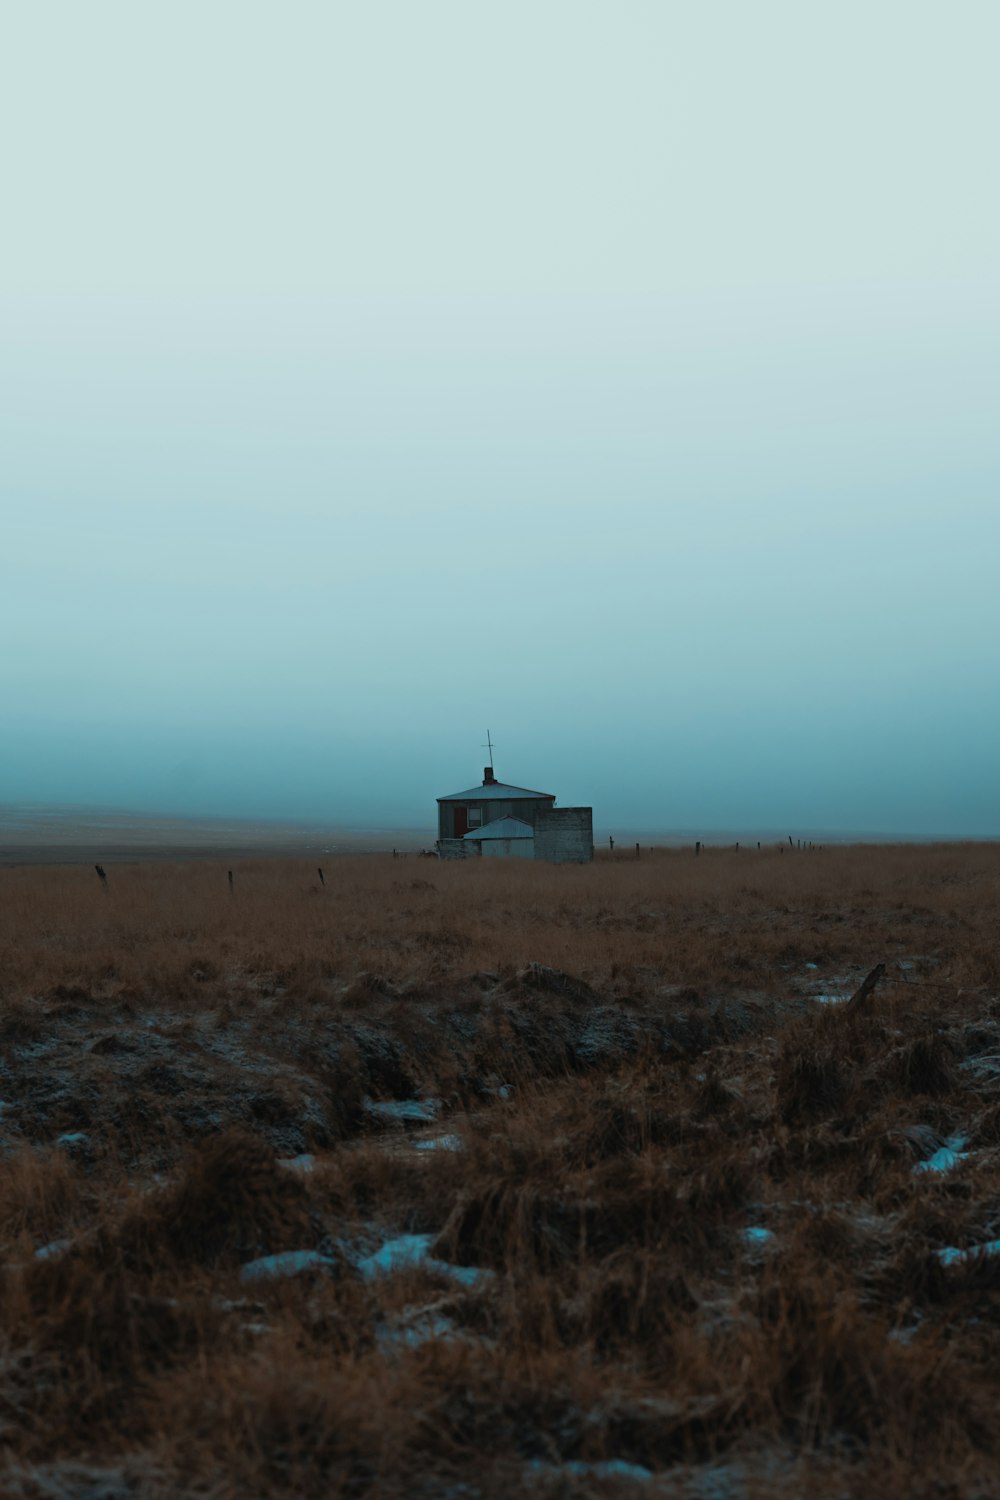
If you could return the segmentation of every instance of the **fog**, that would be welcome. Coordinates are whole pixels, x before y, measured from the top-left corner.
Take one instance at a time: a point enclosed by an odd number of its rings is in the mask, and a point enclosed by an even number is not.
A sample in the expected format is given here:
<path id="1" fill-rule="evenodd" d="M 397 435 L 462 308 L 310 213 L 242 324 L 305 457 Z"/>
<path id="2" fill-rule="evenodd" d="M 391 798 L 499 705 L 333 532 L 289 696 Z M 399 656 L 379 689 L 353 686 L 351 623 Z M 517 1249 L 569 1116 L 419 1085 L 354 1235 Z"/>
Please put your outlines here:
<path id="1" fill-rule="evenodd" d="M 1000 110 L 992 76 L 1000 25 L 992 5 L 726 3 L 512 4 L 499 11 L 452 3 L 87 5 L 38 0 L 8 21 L 0 94 L 5 198 L 0 354 L 1 800 L 392 826 L 430 825 L 436 797 L 479 780 L 491 729 L 498 777 L 594 806 L 598 827 L 1000 835 L 998 394 L 1000 369 L 1000 209 L 991 186 Z"/>

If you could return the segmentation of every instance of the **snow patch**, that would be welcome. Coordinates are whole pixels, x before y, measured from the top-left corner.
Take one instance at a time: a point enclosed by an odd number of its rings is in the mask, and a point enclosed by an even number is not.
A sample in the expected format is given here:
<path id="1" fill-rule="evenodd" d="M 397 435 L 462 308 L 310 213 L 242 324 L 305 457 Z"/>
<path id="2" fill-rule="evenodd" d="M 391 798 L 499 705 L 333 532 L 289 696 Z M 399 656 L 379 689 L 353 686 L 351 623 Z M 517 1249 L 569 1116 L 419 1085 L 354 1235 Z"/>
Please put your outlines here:
<path id="1" fill-rule="evenodd" d="M 627 1479 L 635 1481 L 649 1481 L 654 1477 L 652 1471 L 644 1466 L 620 1459 L 588 1462 L 580 1460 L 571 1460 L 557 1464 L 535 1459 L 528 1462 L 527 1468 L 533 1475 L 542 1476 L 563 1474 L 573 1477 L 607 1479 Z"/>
<path id="2" fill-rule="evenodd" d="M 462 1151 L 464 1142 L 456 1134 L 446 1134 L 441 1136 L 418 1140 L 413 1143 L 415 1149 L 425 1151 L 435 1150 L 454 1151 Z"/>
<path id="3" fill-rule="evenodd" d="M 68 1239 L 62 1239 L 53 1241 L 41 1247 L 34 1252 L 35 1259 L 42 1260 L 58 1257 L 66 1252 L 71 1246 L 72 1242 Z"/>
<path id="4" fill-rule="evenodd" d="M 262 1257 L 245 1264 L 241 1269 L 240 1276 L 242 1281 L 271 1280 L 296 1276 L 306 1271 L 331 1269 L 333 1265 L 332 1257 L 315 1250 L 297 1250 L 277 1253 Z"/>
<path id="5" fill-rule="evenodd" d="M 434 1235 L 407 1234 L 388 1240 L 375 1252 L 357 1261 L 357 1269 L 363 1279 L 370 1280 L 404 1270 L 422 1269 L 432 1273 L 447 1276 L 465 1286 L 473 1287 L 483 1281 L 492 1279 L 493 1272 L 473 1267 L 458 1266 L 430 1257 L 429 1252 Z"/>
<path id="6" fill-rule="evenodd" d="M 961 1150 L 967 1143 L 967 1138 L 960 1136 L 950 1138 L 928 1158 L 916 1164 L 912 1169 L 913 1175 L 928 1172 L 940 1174 L 950 1171 L 972 1154 Z"/>
<path id="7" fill-rule="evenodd" d="M 278 1160 L 278 1165 L 286 1170 L 301 1174 L 311 1173 L 315 1168 L 315 1157 L 309 1153 L 304 1153 L 291 1158 L 282 1158 Z"/>
<path id="8" fill-rule="evenodd" d="M 438 1099 L 429 1098 L 424 1100 L 417 1099 L 381 1101 L 365 1100 L 364 1106 L 367 1112 L 384 1119 L 415 1123 L 430 1123 L 436 1120 L 442 1106 Z"/>
<path id="9" fill-rule="evenodd" d="M 981 1257 L 991 1257 L 1000 1254 L 1000 1238 L 980 1245 L 971 1247 L 967 1250 L 963 1250 L 953 1247 L 946 1247 L 935 1252 L 942 1265 L 949 1266 L 960 1264 L 969 1264 Z"/>

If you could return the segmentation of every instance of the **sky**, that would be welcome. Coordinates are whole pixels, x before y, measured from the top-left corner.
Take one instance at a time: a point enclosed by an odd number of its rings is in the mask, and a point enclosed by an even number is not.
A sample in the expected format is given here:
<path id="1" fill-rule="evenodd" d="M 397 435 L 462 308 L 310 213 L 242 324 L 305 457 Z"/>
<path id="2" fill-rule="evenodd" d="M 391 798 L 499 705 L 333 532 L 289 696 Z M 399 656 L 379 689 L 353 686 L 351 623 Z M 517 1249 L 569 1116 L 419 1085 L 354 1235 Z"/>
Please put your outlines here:
<path id="1" fill-rule="evenodd" d="M 793 0 L 510 0 L 502 8 L 448 0 L 31 1 L 6 16 L 0 60 L 0 800 L 390 826 L 431 825 L 435 798 L 480 780 L 489 728 L 498 777 L 592 806 L 601 829 L 822 829 L 944 836 L 1000 835 L 1000 439 L 1000 199 L 995 192 L 1000 14 L 992 0 L 842 0 L 836 7 Z"/>

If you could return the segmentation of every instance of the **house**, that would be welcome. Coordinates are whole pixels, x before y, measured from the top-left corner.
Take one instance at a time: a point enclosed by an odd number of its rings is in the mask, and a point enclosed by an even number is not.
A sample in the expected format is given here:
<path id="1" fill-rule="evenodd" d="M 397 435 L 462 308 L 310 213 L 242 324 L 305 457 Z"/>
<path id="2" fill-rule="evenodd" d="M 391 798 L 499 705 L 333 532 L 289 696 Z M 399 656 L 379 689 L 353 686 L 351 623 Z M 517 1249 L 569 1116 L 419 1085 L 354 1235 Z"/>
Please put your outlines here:
<path id="1" fill-rule="evenodd" d="M 482 785 L 438 799 L 438 853 L 441 858 L 495 857 L 536 859 L 557 862 L 587 862 L 593 859 L 592 809 L 588 807 L 556 808 L 554 795 L 496 781 L 492 766 L 486 768 Z"/>

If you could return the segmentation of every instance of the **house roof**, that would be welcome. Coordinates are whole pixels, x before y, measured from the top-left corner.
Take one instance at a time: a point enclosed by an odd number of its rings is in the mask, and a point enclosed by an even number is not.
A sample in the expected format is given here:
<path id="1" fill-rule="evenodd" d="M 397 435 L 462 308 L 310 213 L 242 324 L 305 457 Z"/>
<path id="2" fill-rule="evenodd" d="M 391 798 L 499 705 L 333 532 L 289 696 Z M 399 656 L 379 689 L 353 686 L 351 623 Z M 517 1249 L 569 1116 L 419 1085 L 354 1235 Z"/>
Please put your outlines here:
<path id="1" fill-rule="evenodd" d="M 438 802 L 457 802 L 495 800 L 522 800 L 535 798 L 555 801 L 554 795 L 497 782 L 480 785 L 468 790 L 437 798 Z"/>
<path id="2" fill-rule="evenodd" d="M 469 830 L 464 836 L 464 840 L 527 838 L 533 837 L 534 831 L 532 825 L 521 819 L 510 816 L 496 819 L 478 828 Z"/>

